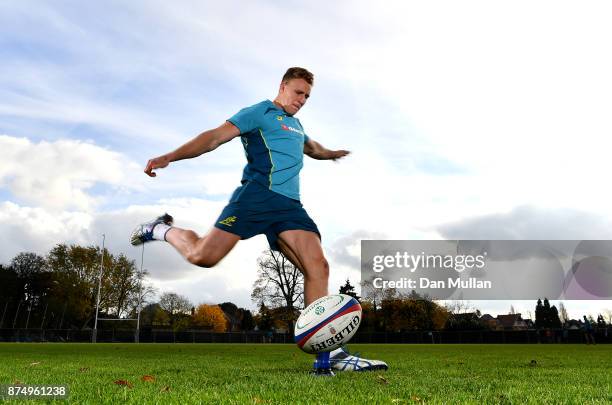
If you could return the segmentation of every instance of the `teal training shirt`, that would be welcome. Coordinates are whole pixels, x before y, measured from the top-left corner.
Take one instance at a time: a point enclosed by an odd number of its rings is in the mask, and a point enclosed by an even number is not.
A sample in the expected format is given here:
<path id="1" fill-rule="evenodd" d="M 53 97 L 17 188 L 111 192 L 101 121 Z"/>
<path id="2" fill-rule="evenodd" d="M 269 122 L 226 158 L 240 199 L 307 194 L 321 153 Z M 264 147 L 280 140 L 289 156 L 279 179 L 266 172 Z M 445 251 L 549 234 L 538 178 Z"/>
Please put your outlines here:
<path id="1" fill-rule="evenodd" d="M 308 139 L 299 120 L 288 114 L 269 99 L 248 107 L 244 108 L 227 120 L 240 130 L 242 143 L 246 154 L 247 162 L 243 172 L 242 182 L 249 181 L 255 181 L 275 192 L 296 200 L 300 200 L 299 187 L 299 173 L 303 165 L 303 152 L 304 144 Z"/>

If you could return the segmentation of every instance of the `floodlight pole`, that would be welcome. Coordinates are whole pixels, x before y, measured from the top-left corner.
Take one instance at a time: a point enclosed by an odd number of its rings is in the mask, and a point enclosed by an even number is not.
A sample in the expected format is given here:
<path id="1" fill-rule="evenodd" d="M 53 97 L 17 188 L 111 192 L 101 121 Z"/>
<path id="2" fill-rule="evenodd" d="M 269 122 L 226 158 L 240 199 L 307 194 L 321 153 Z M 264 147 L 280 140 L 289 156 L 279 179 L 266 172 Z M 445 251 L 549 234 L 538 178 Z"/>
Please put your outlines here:
<path id="1" fill-rule="evenodd" d="M 101 281 L 103 270 L 103 261 L 105 245 L 105 234 L 102 234 L 103 237 L 101 255 L 100 270 L 99 275 L 97 292 L 96 305 L 95 320 L 94 327 L 92 335 L 92 343 L 96 343 L 97 339 L 97 326 L 99 309 L 100 297 L 101 285 Z"/>

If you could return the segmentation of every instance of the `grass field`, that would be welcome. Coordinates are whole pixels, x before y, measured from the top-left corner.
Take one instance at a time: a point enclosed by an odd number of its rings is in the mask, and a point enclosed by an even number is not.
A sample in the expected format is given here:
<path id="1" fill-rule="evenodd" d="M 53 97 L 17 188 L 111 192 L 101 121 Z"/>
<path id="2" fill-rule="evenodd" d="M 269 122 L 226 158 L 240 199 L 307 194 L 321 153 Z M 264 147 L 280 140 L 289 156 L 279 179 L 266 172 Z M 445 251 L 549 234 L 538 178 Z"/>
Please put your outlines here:
<path id="1" fill-rule="evenodd" d="M 356 373 L 338 373 L 335 378 L 319 378 L 308 375 L 313 357 L 300 352 L 294 345 L 158 344 L 56 344 L 2 343 L 0 347 L 0 384 L 54 385 L 67 384 L 70 390 L 68 401 L 72 403 L 215 403 L 270 404 L 320 403 L 324 404 L 481 403 L 612 403 L 612 345 L 354 345 L 349 349 L 360 351 L 364 356 L 386 360 L 391 368 L 386 372 Z M 21 399 L 12 402 L 24 403 Z"/>

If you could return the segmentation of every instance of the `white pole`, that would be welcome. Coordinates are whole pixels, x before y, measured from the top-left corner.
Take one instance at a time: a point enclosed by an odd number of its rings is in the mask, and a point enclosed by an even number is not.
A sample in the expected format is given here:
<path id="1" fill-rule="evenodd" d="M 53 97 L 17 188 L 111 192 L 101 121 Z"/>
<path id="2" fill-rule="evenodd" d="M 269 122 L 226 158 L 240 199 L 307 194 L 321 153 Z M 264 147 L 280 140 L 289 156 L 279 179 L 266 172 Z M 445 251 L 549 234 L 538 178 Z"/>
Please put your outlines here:
<path id="1" fill-rule="evenodd" d="M 135 340 L 136 343 L 139 343 L 139 337 L 140 315 L 141 309 L 142 287 L 143 266 L 144 256 L 144 248 L 145 244 L 143 243 L 142 245 L 141 262 L 139 278 L 138 294 L 137 315 L 137 324 Z"/>
<path id="2" fill-rule="evenodd" d="M 92 335 L 92 343 L 96 343 L 97 339 L 97 327 L 99 308 L 100 299 L 101 281 L 103 270 L 103 260 L 105 244 L 105 234 L 102 234 L 103 237 L 101 255 L 100 270 L 99 275 L 97 292 L 96 307 L 95 319 L 94 328 Z"/>

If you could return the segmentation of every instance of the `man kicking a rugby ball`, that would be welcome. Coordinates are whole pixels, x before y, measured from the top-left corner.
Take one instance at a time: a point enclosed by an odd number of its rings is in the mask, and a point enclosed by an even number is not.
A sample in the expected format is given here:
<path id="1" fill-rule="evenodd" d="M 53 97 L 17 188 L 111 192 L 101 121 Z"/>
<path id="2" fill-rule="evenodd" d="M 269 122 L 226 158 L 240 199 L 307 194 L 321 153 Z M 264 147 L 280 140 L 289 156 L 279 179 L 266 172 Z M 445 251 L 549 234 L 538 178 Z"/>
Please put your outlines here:
<path id="1" fill-rule="evenodd" d="M 240 239 L 247 239 L 259 234 L 265 234 L 272 249 L 281 251 L 304 275 L 304 292 L 306 305 L 328 294 L 329 267 L 322 250 L 319 229 L 300 204 L 299 185 L 299 173 L 303 165 L 303 154 L 319 160 L 337 160 L 349 154 L 347 150 L 329 150 L 307 136 L 300 122 L 295 115 L 304 105 L 309 97 L 313 83 L 313 75 L 305 69 L 293 66 L 283 76 L 277 96 L 274 101 L 266 100 L 241 110 L 217 128 L 202 133 L 172 152 L 149 160 L 144 171 L 148 176 L 155 177 L 153 170 L 167 167 L 172 162 L 196 157 L 213 150 L 236 137 L 240 136 L 248 161 L 243 172 L 242 185 L 235 190 L 226 206 L 208 234 L 200 238 L 194 231 L 173 227 L 173 219 L 168 213 L 137 227 L 131 235 L 131 244 L 137 245 L 154 240 L 167 241 L 192 264 L 208 268 L 214 266 L 227 255 Z M 328 353 L 319 353 L 314 364 L 315 374 L 334 375 L 331 370 L 360 371 L 388 368 L 385 362 L 358 358 L 341 349 Z"/>

